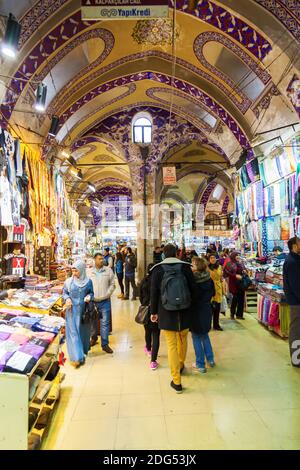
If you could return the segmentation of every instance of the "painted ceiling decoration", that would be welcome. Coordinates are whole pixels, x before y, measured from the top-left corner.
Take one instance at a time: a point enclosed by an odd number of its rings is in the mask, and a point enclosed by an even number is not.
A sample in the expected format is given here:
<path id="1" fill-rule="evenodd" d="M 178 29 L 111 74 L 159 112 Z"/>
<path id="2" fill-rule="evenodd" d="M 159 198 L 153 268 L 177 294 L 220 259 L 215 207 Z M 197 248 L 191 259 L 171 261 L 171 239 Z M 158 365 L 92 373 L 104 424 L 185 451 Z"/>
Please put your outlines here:
<path id="1" fill-rule="evenodd" d="M 267 53 L 271 50 L 271 46 L 263 37 L 247 24 L 243 21 L 224 9 L 206 0 L 200 0 L 196 9 L 192 12 L 188 11 L 188 0 L 177 0 L 177 9 L 189 13 L 221 30 L 239 42 L 244 46 L 255 56 L 260 59 L 264 58 Z M 62 46 L 66 44 L 72 37 L 90 27 L 95 22 L 81 21 L 81 11 L 79 10 L 58 24 L 47 36 L 41 39 L 23 62 L 14 76 L 11 85 L 15 93 L 14 104 L 26 85 L 23 81 L 16 80 L 24 77 L 29 80 L 43 63 L 47 62 L 47 58 Z M 29 37 L 36 32 L 36 21 L 34 21 L 28 26 L 28 30 L 33 29 Z M 53 13 L 47 1 L 45 6 L 49 15 Z M 30 11 L 27 15 L 27 22 L 29 22 Z M 6 102 L 11 101 L 7 95 Z M 46 19 L 48 15 L 40 15 Z M 39 5 L 42 10 L 42 2 Z M 24 37 L 21 36 L 21 43 Z M 59 2 L 60 6 L 64 2 Z M 11 116 L 6 116 L 7 119 Z"/>
<path id="2" fill-rule="evenodd" d="M 136 200 L 141 197 L 143 186 L 143 163 L 138 147 L 132 144 L 131 125 L 134 115 L 141 111 L 150 113 L 153 119 L 153 139 L 146 169 L 147 175 L 156 175 L 161 184 L 161 163 L 186 160 L 187 164 L 177 168 L 179 186 L 171 195 L 182 201 L 190 199 L 190 190 L 180 196 L 180 192 L 191 183 L 198 198 L 206 207 L 217 184 L 221 184 L 225 189 L 220 202 L 220 214 L 227 214 L 232 197 L 231 168 L 243 149 L 249 149 L 258 124 L 264 119 L 274 127 L 279 126 L 290 112 L 291 123 L 300 115 L 299 100 L 297 92 L 300 73 L 296 67 L 291 68 L 283 82 L 279 80 L 281 71 L 273 65 L 278 55 L 284 60 L 292 57 L 292 52 L 283 50 L 282 43 L 295 45 L 294 38 L 300 41 L 300 17 L 299 0 L 196 0 L 169 0 L 169 18 L 140 21 L 117 22 L 111 21 L 81 21 L 80 0 L 18 0 L 18 14 L 21 19 L 22 30 L 19 46 L 19 62 L 7 64 L 7 75 L 14 78 L 6 83 L 8 90 L 1 104 L 0 125 L 24 126 L 34 101 L 37 83 L 43 81 L 48 87 L 46 113 L 34 116 L 32 129 L 41 134 L 39 145 L 43 147 L 43 158 L 58 162 L 61 158 L 60 147 L 65 146 L 78 163 L 95 166 L 82 166 L 84 180 L 95 183 L 98 196 L 116 198 L 122 194 Z M 60 127 L 55 138 L 49 139 L 47 135 L 52 115 L 59 115 Z M 172 45 L 173 31 L 173 8 L 176 3 L 176 60 L 174 61 Z M 86 184 L 73 180 L 73 188 L 81 188 L 82 200 L 87 198 Z M 217 173 L 218 182 L 207 183 L 207 178 Z M 5 8 L 10 8 L 9 0 L 4 0 Z M 262 28 L 262 17 L 267 19 Z M 254 155 L 250 149 L 248 157 Z"/>
<path id="3" fill-rule="evenodd" d="M 274 15 L 287 29 L 299 42 L 300 40 L 300 19 L 299 0 L 254 0 L 259 4 Z"/>
<path id="4" fill-rule="evenodd" d="M 150 113 L 153 118 L 154 132 L 155 138 L 151 150 L 151 154 L 149 160 L 150 165 L 154 163 L 153 158 L 158 161 L 166 150 L 170 149 L 166 142 L 167 134 L 164 129 L 169 126 L 169 112 L 158 108 L 148 107 L 134 107 L 129 110 L 123 110 L 103 120 L 99 125 L 88 131 L 89 139 L 92 133 L 97 136 L 104 138 L 104 136 L 112 138 L 116 141 L 122 143 L 126 153 L 125 153 L 127 160 L 130 160 L 128 146 L 130 142 L 131 123 L 134 115 L 141 111 Z M 227 159 L 223 150 L 208 140 L 205 135 L 199 134 L 199 130 L 189 122 L 181 120 L 181 123 L 177 116 L 172 113 L 170 124 L 172 135 L 172 141 L 174 145 L 179 145 L 183 142 L 185 138 L 189 140 L 199 140 L 203 143 L 211 146 Z M 77 145 L 83 144 L 83 142 L 87 143 L 92 141 L 84 142 L 84 135 L 82 141 L 77 143 Z M 154 131 L 156 127 L 158 132 Z"/>
<path id="5" fill-rule="evenodd" d="M 234 42 L 222 34 L 213 32 L 206 32 L 198 35 L 194 42 L 194 52 L 201 64 L 216 76 L 220 78 L 221 82 L 226 82 L 234 91 L 236 88 L 236 83 L 224 73 L 208 62 L 203 52 L 203 49 L 206 44 L 214 41 L 223 45 L 230 50 L 246 64 L 250 70 L 252 70 L 261 81 L 266 85 L 271 79 L 271 77 L 268 72 L 261 67 L 250 55 L 243 50 Z M 242 90 L 239 90 L 239 95 L 244 99 L 244 104 L 241 111 L 245 113 L 251 104 L 251 100 L 244 94 Z"/>
<path id="6" fill-rule="evenodd" d="M 163 83 L 184 92 L 197 99 L 201 103 L 202 103 L 220 118 L 228 127 L 242 147 L 249 148 L 250 146 L 249 142 L 245 134 L 238 124 L 220 104 L 215 102 L 212 98 L 202 91 L 194 86 L 188 83 L 178 79 L 172 79 L 172 77 L 168 75 L 155 73 L 147 71 L 125 76 L 99 86 L 90 91 L 78 100 L 60 116 L 60 123 L 61 125 L 75 112 L 84 104 L 91 100 L 100 94 L 119 86 L 123 86 L 129 83 L 149 79 L 155 82 Z"/>
<path id="7" fill-rule="evenodd" d="M 163 46 L 172 44 L 173 36 L 173 23 L 172 19 L 168 18 L 157 18 L 157 19 L 137 21 L 134 27 L 132 35 L 133 39 L 139 44 L 142 45 Z M 175 37 L 177 41 L 180 35 L 177 28 L 175 31 Z"/>
<path id="8" fill-rule="evenodd" d="M 68 85 L 68 87 L 64 87 L 57 95 L 48 110 L 53 113 L 58 113 L 61 111 L 62 103 L 62 98 L 64 101 L 69 98 L 76 92 L 95 79 L 100 79 L 101 76 L 123 64 L 128 64 L 139 59 L 154 58 L 158 58 L 172 62 L 172 55 L 164 52 L 154 50 L 150 50 L 130 55 L 123 57 L 112 63 L 102 68 L 97 70 L 82 80 L 78 84 L 77 75 Z M 221 82 L 212 75 L 207 73 L 202 69 L 195 66 L 177 56 L 176 61 L 177 64 L 182 66 L 197 75 L 216 85 L 220 89 L 228 96 L 228 88 Z M 245 104 L 241 95 L 239 100 L 238 98 L 239 94 L 239 89 L 234 93 L 229 96 L 230 99 L 241 112 L 245 112 L 248 108 Z"/>
<path id="9" fill-rule="evenodd" d="M 221 213 L 222 215 L 226 215 L 228 213 L 228 209 L 230 201 L 230 199 L 228 195 L 227 194 L 223 202 Z"/>

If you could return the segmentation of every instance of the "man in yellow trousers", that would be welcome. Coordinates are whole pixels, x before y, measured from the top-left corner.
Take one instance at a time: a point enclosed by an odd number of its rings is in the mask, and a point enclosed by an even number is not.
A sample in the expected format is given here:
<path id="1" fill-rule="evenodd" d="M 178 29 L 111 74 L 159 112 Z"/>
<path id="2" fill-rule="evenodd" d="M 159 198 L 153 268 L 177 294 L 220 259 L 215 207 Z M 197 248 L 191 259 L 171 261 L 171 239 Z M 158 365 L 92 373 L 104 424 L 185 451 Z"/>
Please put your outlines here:
<path id="1" fill-rule="evenodd" d="M 169 244 L 164 247 L 164 260 L 160 263 L 154 266 L 151 281 L 151 298 L 150 303 L 151 321 L 158 322 L 160 329 L 164 331 L 167 344 L 168 354 L 168 358 L 172 379 L 170 386 L 178 393 L 182 393 L 181 374 L 184 369 L 184 364 L 187 352 L 187 338 L 191 322 L 192 307 L 192 303 L 194 292 L 194 279 L 190 264 L 182 261 L 176 258 L 176 246 Z"/>

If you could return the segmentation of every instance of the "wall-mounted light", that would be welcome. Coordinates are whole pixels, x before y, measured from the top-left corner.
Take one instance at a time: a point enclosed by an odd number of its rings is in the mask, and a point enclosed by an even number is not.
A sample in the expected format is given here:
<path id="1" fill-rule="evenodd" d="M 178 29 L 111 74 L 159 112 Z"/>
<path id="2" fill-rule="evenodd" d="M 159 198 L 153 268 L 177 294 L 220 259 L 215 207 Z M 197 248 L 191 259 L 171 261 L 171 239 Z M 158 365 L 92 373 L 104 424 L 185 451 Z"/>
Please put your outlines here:
<path id="1" fill-rule="evenodd" d="M 70 174 L 76 178 L 80 180 L 82 180 L 83 179 L 82 170 L 78 170 L 75 168 L 71 168 L 70 170 Z"/>
<path id="2" fill-rule="evenodd" d="M 21 26 L 14 16 L 10 12 L 8 19 L 6 27 L 5 35 L 1 45 L 1 50 L 3 54 L 7 57 L 11 58 L 15 58 L 17 54 L 19 40 L 21 32 Z"/>
<path id="3" fill-rule="evenodd" d="M 52 119 L 50 128 L 48 134 L 53 137 L 57 134 L 59 123 L 59 117 L 57 116 L 53 116 Z"/>
<path id="4" fill-rule="evenodd" d="M 46 107 L 46 106 L 47 86 L 42 83 L 39 83 L 36 92 L 36 99 L 34 107 L 38 112 L 42 112 L 45 111 Z"/>
<path id="5" fill-rule="evenodd" d="M 87 185 L 88 183 L 88 187 L 92 192 L 96 192 L 96 188 L 92 183 L 88 182 Z"/>

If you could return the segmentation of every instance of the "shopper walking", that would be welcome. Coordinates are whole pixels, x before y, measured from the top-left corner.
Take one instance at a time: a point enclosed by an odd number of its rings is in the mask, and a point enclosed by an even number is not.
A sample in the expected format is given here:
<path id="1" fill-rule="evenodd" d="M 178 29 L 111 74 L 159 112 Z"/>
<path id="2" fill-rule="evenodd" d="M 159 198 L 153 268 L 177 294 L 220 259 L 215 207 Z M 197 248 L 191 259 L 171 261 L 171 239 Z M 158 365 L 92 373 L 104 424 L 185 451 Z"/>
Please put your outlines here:
<path id="1" fill-rule="evenodd" d="M 178 393 L 182 393 L 181 377 L 181 373 L 184 369 L 184 363 L 186 358 L 187 348 L 187 338 L 191 322 L 191 308 L 194 291 L 194 279 L 190 264 L 182 261 L 176 258 L 176 246 L 169 244 L 164 247 L 164 253 L 165 259 L 161 263 L 154 266 L 152 270 L 150 310 L 151 314 L 151 319 L 153 322 L 158 321 L 159 328 L 164 331 L 167 343 L 169 364 L 172 377 L 171 387 Z"/>
<path id="2" fill-rule="evenodd" d="M 231 319 L 237 318 L 238 319 L 244 320 L 243 314 L 244 312 L 245 294 L 245 290 L 241 286 L 240 282 L 245 271 L 245 269 L 241 261 L 239 254 L 234 250 L 230 255 L 230 261 L 226 265 L 224 269 L 224 273 L 228 278 L 229 291 L 232 295 L 231 308 Z"/>
<path id="3" fill-rule="evenodd" d="M 209 336 L 208 334 L 210 330 L 212 321 L 212 308 L 211 301 L 215 293 L 214 283 L 208 269 L 206 259 L 194 257 L 192 263 L 192 270 L 194 274 L 195 282 L 195 295 L 191 325 L 192 338 L 196 357 L 196 361 L 193 365 L 194 370 L 201 373 L 205 373 L 206 371 L 205 358 L 211 367 L 215 365 L 213 352 Z"/>
<path id="4" fill-rule="evenodd" d="M 290 307 L 290 318 L 289 341 L 290 354 L 292 365 L 296 367 L 300 367 L 300 239 L 293 237 L 288 242 L 288 246 L 290 251 L 283 265 L 283 284 L 286 300 Z"/>
<path id="5" fill-rule="evenodd" d="M 130 283 L 132 287 L 132 299 L 130 300 L 136 300 L 136 293 L 137 289 L 135 281 L 135 271 L 137 266 L 137 262 L 136 257 L 132 252 L 132 249 L 128 246 L 126 250 L 125 267 L 125 296 L 122 300 L 127 300 L 129 299 L 130 291 Z"/>
<path id="6" fill-rule="evenodd" d="M 76 368 L 85 363 L 85 358 L 90 348 L 90 334 L 91 324 L 82 324 L 82 318 L 86 304 L 94 299 L 94 292 L 92 282 L 87 278 L 85 263 L 82 261 L 77 261 L 72 267 L 72 277 L 65 282 L 63 292 L 63 298 L 65 303 L 66 313 L 66 339 L 68 354 L 72 365 Z"/>
<path id="7" fill-rule="evenodd" d="M 144 324 L 145 332 L 145 344 L 144 351 L 147 355 L 151 357 L 150 367 L 152 370 L 156 370 L 158 366 L 157 359 L 160 343 L 160 330 L 157 322 L 152 322 L 150 312 L 151 285 L 152 272 L 151 270 L 155 264 L 148 264 L 147 274 L 141 283 L 140 288 L 140 299 L 141 305 L 145 306 L 149 306 L 149 314 L 147 318 L 147 322 Z"/>
<path id="8" fill-rule="evenodd" d="M 114 275 L 112 269 L 104 265 L 104 259 L 101 253 L 97 253 L 94 257 L 95 263 L 95 267 L 90 272 L 90 278 L 93 284 L 95 301 L 100 317 L 100 333 L 102 350 L 110 354 L 114 352 L 109 345 L 109 335 L 111 315 L 111 297 L 115 289 L 115 284 Z M 98 320 L 94 320 L 92 324 L 91 333 L 91 346 L 94 346 L 97 342 L 99 332 L 98 329 Z"/>
<path id="9" fill-rule="evenodd" d="M 110 252 L 109 248 L 106 248 L 104 251 L 104 256 L 103 254 L 104 260 L 104 265 L 109 267 L 110 268 L 114 271 L 114 259 Z"/>
<path id="10" fill-rule="evenodd" d="M 223 292 L 222 281 L 223 273 L 222 268 L 217 261 L 216 256 L 212 253 L 209 257 L 209 263 L 208 267 L 211 278 L 214 284 L 215 294 L 212 299 L 213 321 L 213 328 L 219 331 L 223 331 L 222 327 L 220 326 L 219 321 Z"/>
<path id="11" fill-rule="evenodd" d="M 124 282 L 123 284 L 124 276 L 124 261 L 123 256 L 121 252 L 117 252 L 116 255 L 116 261 L 115 268 L 118 281 L 120 287 L 121 293 L 122 294 L 118 295 L 118 298 L 123 299 L 124 295 Z"/>

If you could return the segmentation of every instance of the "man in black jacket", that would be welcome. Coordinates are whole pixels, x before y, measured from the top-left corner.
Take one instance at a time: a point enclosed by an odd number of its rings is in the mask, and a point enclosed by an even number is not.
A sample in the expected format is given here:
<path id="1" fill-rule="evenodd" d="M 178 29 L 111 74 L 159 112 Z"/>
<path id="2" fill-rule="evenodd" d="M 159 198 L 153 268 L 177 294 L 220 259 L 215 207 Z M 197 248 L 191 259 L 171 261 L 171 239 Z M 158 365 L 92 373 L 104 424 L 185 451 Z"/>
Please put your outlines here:
<path id="1" fill-rule="evenodd" d="M 194 279 L 190 264 L 182 261 L 176 258 L 176 246 L 169 244 L 164 247 L 164 252 L 165 260 L 154 266 L 152 270 L 151 292 L 150 309 L 152 322 L 157 321 L 161 330 L 164 330 L 167 343 L 169 364 L 171 371 L 172 379 L 171 386 L 178 393 L 182 393 L 181 374 L 184 368 L 184 363 L 187 351 L 187 338 L 191 322 L 191 307 L 183 310 L 169 310 L 165 309 L 162 303 L 162 296 L 161 287 L 165 272 L 168 267 L 176 265 L 176 270 L 181 264 L 181 273 L 185 278 L 186 282 L 185 284 L 190 294 L 192 300 L 194 293 Z"/>
<path id="2" fill-rule="evenodd" d="M 126 250 L 125 267 L 125 297 L 123 297 L 123 300 L 128 300 L 129 298 L 129 293 L 130 283 L 132 287 L 132 299 L 130 300 L 136 300 L 136 294 L 137 288 L 135 282 L 135 271 L 137 266 L 137 262 L 136 257 L 132 252 L 132 250 L 129 246 Z"/>
<path id="3" fill-rule="evenodd" d="M 300 239 L 293 237 L 288 241 L 288 245 L 290 252 L 284 263 L 283 270 L 283 276 L 284 290 L 287 303 L 290 305 L 290 322 L 289 341 L 291 360 L 293 366 L 300 367 Z"/>

